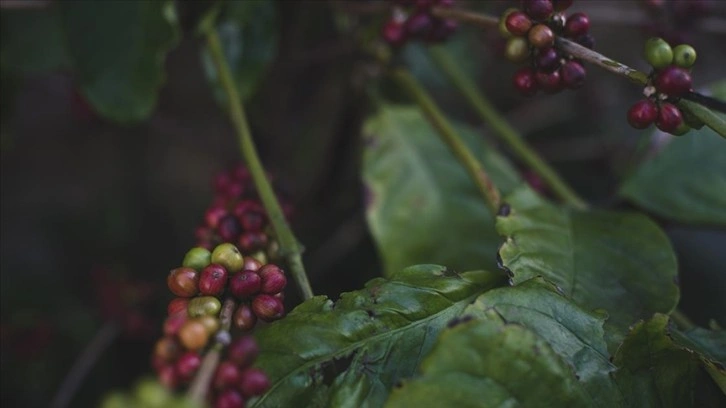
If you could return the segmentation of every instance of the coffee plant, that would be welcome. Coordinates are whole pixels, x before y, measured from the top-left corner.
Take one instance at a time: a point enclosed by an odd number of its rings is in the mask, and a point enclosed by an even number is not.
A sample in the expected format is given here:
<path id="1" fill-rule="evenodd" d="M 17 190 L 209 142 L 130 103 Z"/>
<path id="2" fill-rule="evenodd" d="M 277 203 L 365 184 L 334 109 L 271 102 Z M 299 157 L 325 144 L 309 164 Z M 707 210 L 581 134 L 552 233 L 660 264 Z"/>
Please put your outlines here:
<path id="1" fill-rule="evenodd" d="M 153 167 L 180 185 L 160 214 L 172 218 L 191 208 L 181 226 L 146 238 L 141 227 L 123 243 L 108 242 L 112 249 L 139 242 L 138 262 L 126 268 L 88 250 L 81 253 L 95 265 L 88 285 L 42 278 L 30 290 L 12 289 L 48 301 L 89 289 L 102 328 L 75 361 L 65 359 L 56 384 L 31 384 L 30 368 L 42 363 L 67 322 L 49 317 L 34 326 L 3 312 L 3 393 L 16 386 L 56 390 L 9 397 L 17 406 L 184 407 L 726 407 L 725 257 L 726 239 L 726 61 L 722 49 L 726 8 L 718 1 L 429 0 L 229 1 L 2 1 L 3 116 L 20 82 L 52 71 L 72 79 L 67 111 L 80 125 L 124 129 L 139 147 L 134 160 L 126 168 L 148 178 Z M 183 133 L 183 115 L 163 117 L 168 81 L 201 87 L 215 106 L 198 116 L 218 116 L 229 128 L 195 129 L 194 147 L 182 153 L 173 134 L 157 146 L 141 141 L 145 126 L 175 126 Z M 120 342 L 142 342 L 114 364 L 140 363 L 122 377 L 101 369 Z M 347 204 L 365 214 L 365 227 L 344 223 L 338 212 Z M 3 158 L 23 142 L 3 123 Z M 320 96 L 324 102 L 290 108 L 299 94 Z M 191 166 L 204 147 L 225 144 L 199 166 Z M 235 135 L 241 157 L 224 156 L 230 133 Z M 171 62 L 199 68 L 175 80 Z M 3 263 L 3 298 L 13 298 L 6 275 L 9 263 Z M 335 182 L 317 185 L 309 175 L 326 173 Z M 329 141 L 322 135 L 343 129 L 348 139 Z M 5 241 L 17 236 L 3 233 L 3 255 L 17 252 Z M 604 178 L 590 170 L 603 164 L 611 167 Z M 686 233 L 702 230 L 710 236 L 699 240 Z M 161 245 L 182 234 L 174 250 Z M 344 93 L 357 104 L 336 103 Z"/>

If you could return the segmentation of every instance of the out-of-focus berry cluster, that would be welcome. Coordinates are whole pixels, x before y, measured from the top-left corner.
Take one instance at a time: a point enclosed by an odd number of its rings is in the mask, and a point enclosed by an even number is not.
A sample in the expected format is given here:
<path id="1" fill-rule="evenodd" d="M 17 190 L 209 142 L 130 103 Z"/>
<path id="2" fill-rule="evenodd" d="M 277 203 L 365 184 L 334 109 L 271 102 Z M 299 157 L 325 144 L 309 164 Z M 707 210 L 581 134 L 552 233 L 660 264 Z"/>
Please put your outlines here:
<path id="1" fill-rule="evenodd" d="M 458 26 L 456 21 L 438 18 L 432 15 L 431 11 L 433 7 L 450 7 L 454 4 L 454 0 L 390 0 L 394 5 L 390 19 L 383 25 L 382 34 L 384 40 L 393 46 L 400 47 L 410 40 L 418 40 L 433 43 L 444 41 L 455 32 Z"/>

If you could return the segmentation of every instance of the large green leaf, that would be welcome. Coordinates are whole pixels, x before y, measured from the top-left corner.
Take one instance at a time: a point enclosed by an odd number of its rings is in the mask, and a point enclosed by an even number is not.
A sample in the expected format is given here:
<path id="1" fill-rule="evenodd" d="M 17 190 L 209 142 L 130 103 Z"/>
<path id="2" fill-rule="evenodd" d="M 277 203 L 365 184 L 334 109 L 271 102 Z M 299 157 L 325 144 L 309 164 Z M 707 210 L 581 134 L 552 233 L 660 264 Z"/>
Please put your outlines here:
<path id="1" fill-rule="evenodd" d="M 457 270 L 495 267 L 496 249 L 501 241 L 493 228 L 493 217 L 469 176 L 417 108 L 384 105 L 364 124 L 365 148 L 363 162 L 363 177 L 367 191 L 367 221 L 383 260 L 386 273 L 391 273 L 413 264 L 424 263 L 443 264 Z M 500 190 L 506 192 L 512 190 L 519 180 L 515 171 L 504 158 L 486 144 L 475 130 L 458 124 L 459 133 L 482 163 Z"/>
<path id="2" fill-rule="evenodd" d="M 4 10 L 0 17 L 1 44 L 0 49 L 0 60 L 4 68 L 14 72 L 34 73 L 43 72 L 66 67 L 69 63 L 63 36 L 59 7 L 51 6 L 40 10 Z"/>
<path id="3" fill-rule="evenodd" d="M 726 394 L 726 330 L 721 329 L 717 330 L 708 330 L 697 327 L 683 332 L 676 330 L 670 332 L 671 339 L 682 347 L 698 353 L 703 363 L 706 370 L 717 384 L 724 394 Z"/>
<path id="4" fill-rule="evenodd" d="M 60 2 L 63 24 L 69 52 L 85 96 L 101 115 L 120 122 L 131 122 L 143 120 L 150 115 L 156 104 L 159 90 L 165 80 L 164 65 L 166 54 L 178 43 L 179 29 L 173 0 L 158 1 L 74 1 Z"/>
<path id="5" fill-rule="evenodd" d="M 719 399 L 722 405 L 726 399 L 723 394 L 719 395 L 709 378 L 699 367 L 701 363 L 702 355 L 674 342 L 668 323 L 668 315 L 657 314 L 649 320 L 637 323 L 630 332 L 615 356 L 614 363 L 619 367 L 614 376 L 623 393 L 628 407 L 674 407 L 719 406 Z"/>
<path id="6" fill-rule="evenodd" d="M 523 326 L 505 323 L 492 311 L 488 311 L 484 320 L 476 319 L 464 322 L 442 333 L 430 354 L 424 360 L 421 367 L 421 376 L 404 383 L 402 387 L 394 389 L 386 404 L 386 408 L 431 407 L 583 407 L 593 406 L 593 402 L 576 379 L 569 366 L 552 349 L 548 343 Z"/>
<path id="7" fill-rule="evenodd" d="M 217 24 L 217 30 L 226 59 L 229 64 L 241 97 L 246 100 L 254 93 L 264 76 L 277 51 L 278 33 L 277 28 L 277 16 L 274 2 L 270 0 L 227 1 Z M 207 77 L 213 87 L 216 99 L 226 104 L 226 94 L 220 84 L 216 68 L 206 47 L 202 51 L 202 60 Z"/>
<path id="8" fill-rule="evenodd" d="M 726 226 L 726 141 L 705 127 L 700 130 L 693 130 L 686 135 L 673 140 L 656 156 L 642 164 L 624 183 L 620 191 L 620 195 L 632 201 L 637 205 L 660 216 L 684 223 L 717 225 Z"/>
<path id="9" fill-rule="evenodd" d="M 526 327 L 548 342 L 554 351 L 562 357 L 573 368 L 578 380 L 582 383 L 596 406 L 610 408 L 622 405 L 620 393 L 610 374 L 615 368 L 610 362 L 603 327 L 605 317 L 585 311 L 558 293 L 546 283 L 538 279 L 532 279 L 517 286 L 497 289 L 489 291 L 480 296 L 464 313 L 468 315 L 478 316 L 490 310 L 495 310 L 506 322 L 520 324 Z"/>
<path id="10" fill-rule="evenodd" d="M 271 390 L 250 405 L 255 407 L 324 406 L 377 407 L 383 403 L 392 384 L 414 373 L 421 359 L 431 347 L 439 331 L 481 293 L 501 281 L 497 274 L 482 272 L 453 273 L 442 267 L 433 265 L 422 265 L 408 268 L 392 276 L 390 280 L 380 278 L 370 281 L 363 290 L 343 294 L 335 303 L 322 296 L 308 300 L 297 307 L 284 318 L 259 331 L 256 336 L 262 350 L 257 362 L 267 373 L 272 383 Z"/>
<path id="11" fill-rule="evenodd" d="M 676 305 L 679 297 L 679 289 L 675 282 L 677 277 L 677 263 L 667 236 L 649 218 L 637 213 L 590 210 L 584 211 L 554 206 L 546 202 L 529 189 L 520 189 L 506 200 L 512 207 L 511 215 L 497 217 L 497 229 L 506 239 L 499 252 L 503 266 L 509 270 L 513 284 L 517 284 L 541 275 L 556 285 L 559 291 L 587 310 L 604 309 L 608 314 L 606 338 L 610 347 L 619 343 L 621 337 L 630 325 L 639 319 L 648 317 L 657 312 L 669 313 Z"/>

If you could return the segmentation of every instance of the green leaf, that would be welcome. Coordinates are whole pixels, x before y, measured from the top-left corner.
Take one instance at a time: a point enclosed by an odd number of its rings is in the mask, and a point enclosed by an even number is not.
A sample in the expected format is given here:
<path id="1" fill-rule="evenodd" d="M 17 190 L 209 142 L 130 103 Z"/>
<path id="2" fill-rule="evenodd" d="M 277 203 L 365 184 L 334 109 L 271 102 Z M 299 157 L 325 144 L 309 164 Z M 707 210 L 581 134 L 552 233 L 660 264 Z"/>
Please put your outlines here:
<path id="1" fill-rule="evenodd" d="M 699 354 L 674 342 L 668 327 L 668 315 L 657 314 L 649 320 L 635 325 L 615 355 L 614 363 L 619 367 L 615 374 L 616 381 L 623 392 L 628 407 L 646 407 L 651 406 L 668 407 L 719 406 L 713 399 L 725 400 L 722 395 L 696 391 L 704 386 L 712 386 L 708 377 L 698 368 L 701 362 Z M 703 400 L 708 399 L 708 404 Z"/>
<path id="2" fill-rule="evenodd" d="M 390 273 L 410 265 L 420 263 L 444 264 L 456 270 L 465 270 L 479 268 L 495 268 L 495 254 L 500 241 L 493 227 L 493 217 L 467 173 L 417 108 L 385 105 L 363 125 L 366 142 L 363 160 L 363 177 L 367 192 L 367 221 L 384 263 L 386 273 Z M 457 129 L 502 192 L 511 191 L 520 181 L 516 172 L 504 158 L 486 144 L 476 131 L 459 124 Z"/>
<path id="3" fill-rule="evenodd" d="M 605 309 L 609 316 L 605 326 L 609 348 L 618 343 L 629 326 L 639 319 L 648 317 L 657 312 L 669 313 L 678 304 L 679 290 L 675 282 L 677 275 L 677 264 L 673 250 L 667 237 L 659 227 L 647 217 L 637 213 L 590 210 L 583 211 L 554 206 L 546 202 L 529 189 L 520 189 L 505 200 L 512 208 L 511 215 L 497 217 L 497 229 L 506 239 L 499 252 L 503 266 L 512 274 L 512 282 L 516 284 L 540 276 L 555 284 L 560 292 L 587 310 Z"/>
<path id="4" fill-rule="evenodd" d="M 226 3 L 223 9 L 222 15 L 218 20 L 217 29 L 225 56 L 242 99 L 248 99 L 256 90 L 264 77 L 270 64 L 277 53 L 278 31 L 276 8 L 274 2 L 270 0 L 257 0 L 255 1 L 234 1 Z M 214 89 L 215 98 L 221 103 L 226 105 L 226 94 L 220 84 L 217 71 L 206 46 L 202 50 L 202 60 L 207 77 Z"/>
<path id="5" fill-rule="evenodd" d="M 166 54 L 178 43 L 179 29 L 173 0 L 160 1 L 60 2 L 64 30 L 66 35 L 68 50 L 85 96 L 100 114 L 115 121 L 127 123 L 143 120 L 150 115 L 156 104 L 159 90 L 165 80 L 164 65 Z"/>
<path id="6" fill-rule="evenodd" d="M 570 368 L 552 349 L 548 343 L 523 326 L 504 323 L 494 312 L 489 311 L 483 321 L 477 319 L 462 323 L 442 333 L 431 352 L 422 363 L 421 376 L 404 383 L 402 387 L 394 389 L 386 404 L 386 408 L 432 407 L 586 407 L 594 404 L 575 378 Z"/>
<path id="7" fill-rule="evenodd" d="M 490 310 L 495 310 L 506 322 L 520 324 L 526 327 L 548 342 L 552 349 L 572 367 L 578 379 L 584 386 L 595 406 L 611 408 L 622 405 L 621 397 L 616 384 L 612 381 L 610 374 L 615 368 L 610 362 L 603 327 L 605 317 L 584 310 L 556 292 L 544 282 L 539 279 L 532 279 L 517 286 L 491 290 L 483 294 L 465 311 L 467 315 L 479 316 Z"/>
<path id="8" fill-rule="evenodd" d="M 468 272 L 459 275 L 436 265 L 422 265 L 405 269 L 388 280 L 380 278 L 370 281 L 363 290 L 342 294 L 340 300 L 334 303 L 323 296 L 318 296 L 299 305 L 284 318 L 259 331 L 256 336 L 261 349 L 257 364 L 267 372 L 272 384 L 269 391 L 250 405 L 255 407 L 314 406 L 337 405 L 342 402 L 351 407 L 381 407 L 391 386 L 398 381 L 413 374 L 423 356 L 429 350 L 439 331 L 481 293 L 501 281 L 497 275 L 485 272 Z"/>
<path id="9" fill-rule="evenodd" d="M 670 335 L 674 342 L 687 349 L 698 353 L 706 370 L 726 396 L 726 330 L 708 330 L 697 327 L 683 332 L 677 330 L 673 330 Z"/>
<path id="10" fill-rule="evenodd" d="M 4 67 L 13 72 L 34 73 L 51 71 L 69 66 L 69 61 L 63 36 L 59 7 L 51 6 L 41 10 L 20 10 L 4 11 L 0 16 L 1 43 L 0 50 L 0 59 Z"/>
<path id="11" fill-rule="evenodd" d="M 726 226 L 726 169 L 726 146 L 724 141 L 712 132 L 705 130 L 693 130 L 682 137 L 675 138 L 656 156 L 645 162 L 623 183 L 619 194 L 644 209 L 666 218 L 689 224 L 705 224 Z"/>

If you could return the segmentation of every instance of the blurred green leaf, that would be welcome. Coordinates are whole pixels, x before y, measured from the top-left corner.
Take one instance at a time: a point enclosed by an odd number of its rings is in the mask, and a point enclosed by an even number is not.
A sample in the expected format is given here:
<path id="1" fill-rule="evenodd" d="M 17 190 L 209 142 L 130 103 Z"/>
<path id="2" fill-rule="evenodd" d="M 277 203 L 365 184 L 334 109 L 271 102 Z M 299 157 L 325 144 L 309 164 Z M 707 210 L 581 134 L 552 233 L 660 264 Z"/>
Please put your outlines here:
<path id="1" fill-rule="evenodd" d="M 267 393 L 249 405 L 254 407 L 317 406 L 332 406 L 371 407 L 380 407 L 394 383 L 413 374 L 422 358 L 432 345 L 438 333 L 452 319 L 459 315 L 474 298 L 500 281 L 498 275 L 485 272 L 468 272 L 459 275 L 436 265 L 421 265 L 406 269 L 392 276 L 390 280 L 380 278 L 370 281 L 363 290 L 345 293 L 334 303 L 321 295 L 302 303 L 284 318 L 258 331 L 256 336 L 261 352 L 256 364 L 265 370 L 271 381 L 271 388 Z"/>
<path id="2" fill-rule="evenodd" d="M 515 324 L 506 324 L 494 311 L 488 311 L 482 321 L 477 319 L 462 323 L 442 333 L 430 353 L 423 361 L 420 376 L 404 383 L 402 387 L 394 389 L 385 406 L 389 408 L 402 407 L 580 407 L 593 406 L 593 402 L 576 379 L 570 367 L 552 349 L 549 344 L 525 327 Z"/>
<path id="3" fill-rule="evenodd" d="M 547 283 L 539 279 L 532 279 L 516 286 L 494 289 L 483 294 L 465 311 L 466 315 L 479 316 L 489 310 L 494 310 L 508 323 L 520 324 L 531 330 L 548 343 L 573 369 L 578 379 L 592 399 L 594 406 L 610 408 L 622 405 L 621 397 L 616 384 L 612 381 L 610 374 L 615 368 L 610 362 L 603 327 L 605 317 L 584 310 L 558 293 Z"/>
<path id="4" fill-rule="evenodd" d="M 494 219 L 469 176 L 419 110 L 415 108 L 383 105 L 376 114 L 368 119 L 364 126 L 365 147 L 363 161 L 363 178 L 367 191 L 367 216 L 368 224 L 383 259 L 386 274 L 411 265 L 421 263 L 443 264 L 457 270 L 496 268 L 496 251 L 501 241 L 493 226 Z M 486 144 L 480 134 L 468 127 L 458 124 L 457 129 L 502 192 L 508 192 L 521 182 L 516 172 L 498 152 Z"/>
<path id="5" fill-rule="evenodd" d="M 669 313 L 678 303 L 679 289 L 675 282 L 677 275 L 677 263 L 668 238 L 654 222 L 641 214 L 593 210 L 583 211 L 551 205 L 538 196 L 531 189 L 520 189 L 505 200 L 512 208 L 511 215 L 497 217 L 497 229 L 506 239 L 499 252 L 504 266 L 509 269 L 514 284 L 519 284 L 530 279 L 541 276 L 555 284 L 559 291 L 586 310 L 604 309 L 609 315 L 606 325 L 606 339 L 610 347 L 618 344 L 628 327 L 640 318 L 646 318 L 657 312 Z"/>
<path id="6" fill-rule="evenodd" d="M 164 65 L 166 55 L 179 41 L 179 28 L 173 1 L 165 0 L 152 2 L 142 1 L 80 2 L 75 1 L 61 2 L 61 8 L 68 49 L 85 96 L 99 113 L 106 117 L 119 122 L 134 122 L 142 120 L 150 115 L 156 104 L 159 90 L 165 80 Z"/>
<path id="7" fill-rule="evenodd" d="M 69 63 L 61 21 L 59 7 L 52 6 L 43 9 L 35 10 L 21 10 L 3 11 L 0 17 L 0 60 L 3 67 L 13 72 L 30 73 L 40 73 L 68 67 Z"/>
<path id="8" fill-rule="evenodd" d="M 275 4 L 272 0 L 247 0 L 245 1 L 234 1 L 226 3 L 221 15 L 218 19 L 217 28 L 225 55 L 241 97 L 246 100 L 255 92 L 265 75 L 268 67 L 276 55 L 278 38 L 278 25 Z M 205 45 L 202 50 L 202 59 L 206 75 L 213 88 L 216 99 L 222 104 L 226 104 L 226 95 L 219 82 L 216 68 Z M 217 13 L 214 9 L 210 12 Z"/>

